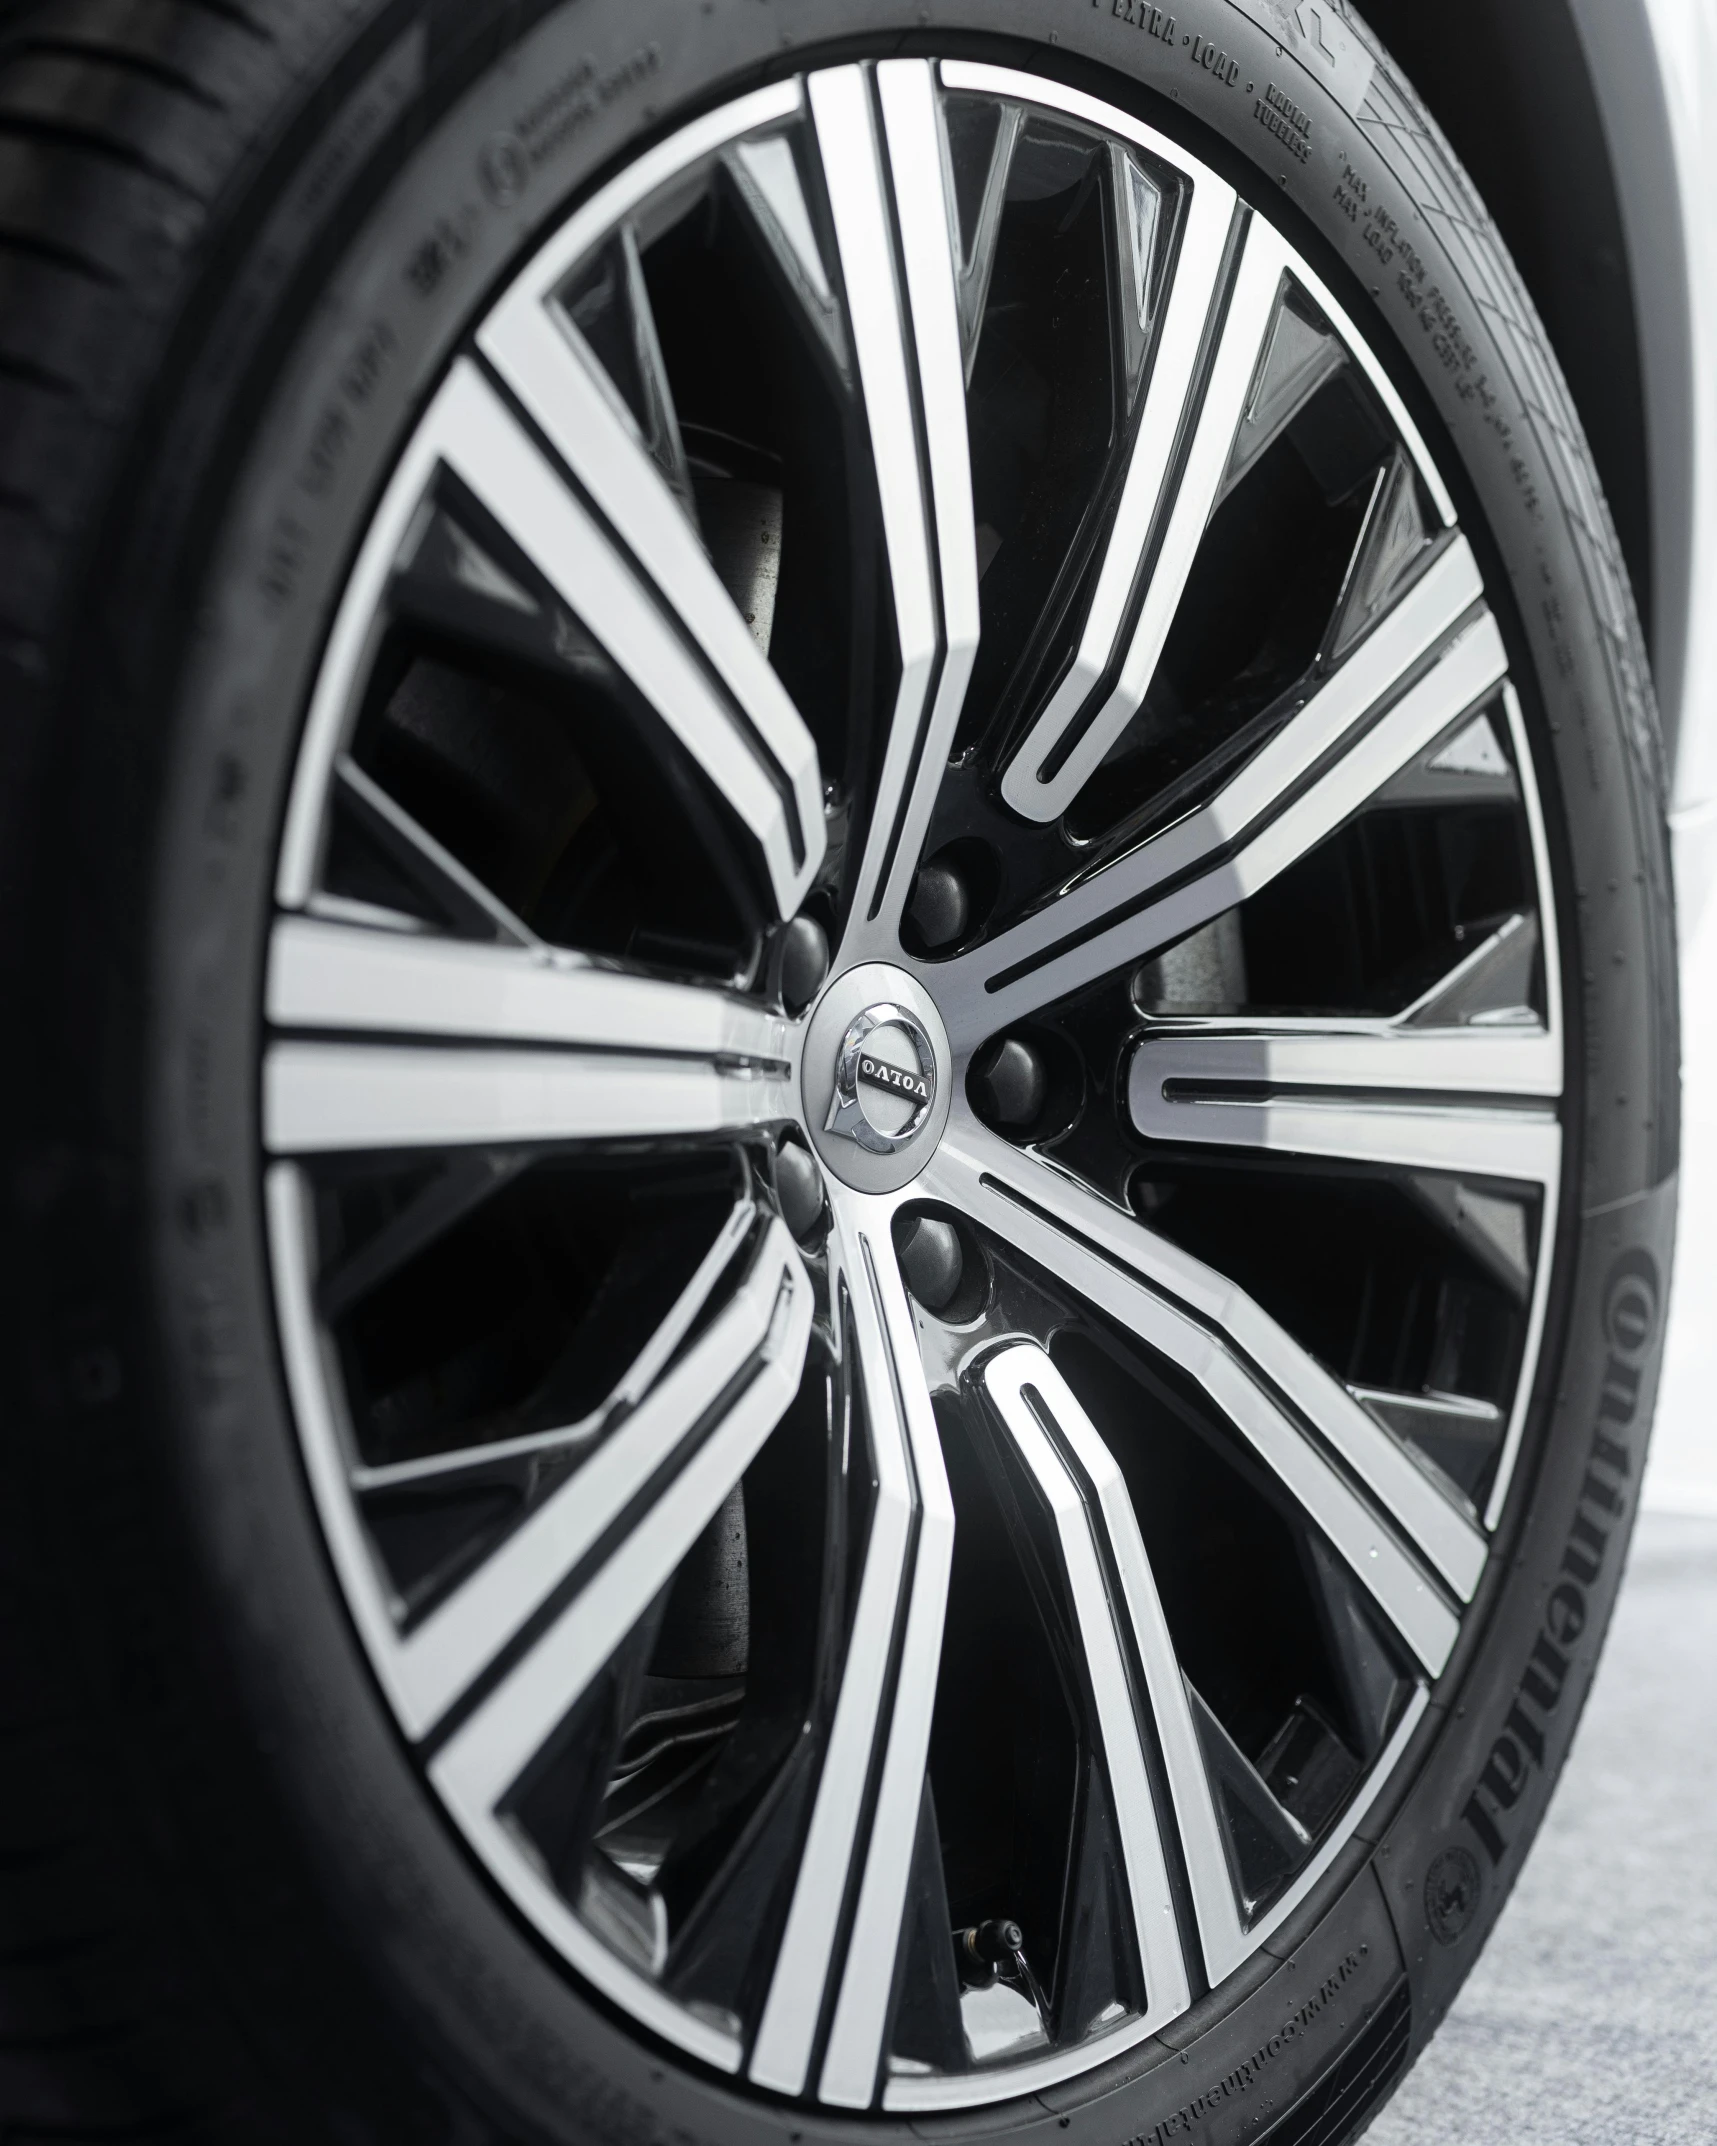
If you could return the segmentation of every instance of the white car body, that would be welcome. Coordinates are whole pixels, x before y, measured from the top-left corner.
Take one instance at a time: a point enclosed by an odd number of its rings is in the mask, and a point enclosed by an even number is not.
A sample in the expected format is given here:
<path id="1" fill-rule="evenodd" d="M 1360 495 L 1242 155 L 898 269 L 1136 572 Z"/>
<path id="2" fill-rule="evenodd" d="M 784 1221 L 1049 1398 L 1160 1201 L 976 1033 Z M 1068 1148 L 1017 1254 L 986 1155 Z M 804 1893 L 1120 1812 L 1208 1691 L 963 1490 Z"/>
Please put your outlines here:
<path id="1" fill-rule="evenodd" d="M 1645 0 L 1655 39 L 1682 202 L 1694 407 L 1689 454 L 1693 481 L 1688 573 L 1690 595 L 1678 707 L 1667 713 L 1677 744 L 1672 804 L 1684 941 L 1690 941 L 1717 877 L 1717 9 L 1710 0 Z M 1583 15 L 1609 17 L 1614 0 L 1581 0 Z"/>
<path id="2" fill-rule="evenodd" d="M 1660 703 L 1673 754 L 1672 808 L 1683 941 L 1690 942 L 1717 878 L 1717 314 L 1717 9 L 1712 0 L 1569 0 L 1589 62 L 1612 161 L 1636 296 L 1652 478 L 1654 551 L 1661 566 L 1653 617 L 1645 621 L 1654 649 Z M 1668 152 L 1678 200 L 1666 215 L 1660 145 L 1637 71 L 1647 38 L 1647 30 L 1668 125 Z"/>
<path id="3" fill-rule="evenodd" d="M 1317 51 L 1330 13 L 1348 3 L 1364 16 L 1416 86 L 1470 172 L 1537 305 L 1583 422 L 1636 591 L 1669 753 L 1682 942 L 1691 945 L 1717 873 L 1717 0 L 1438 0 L 1267 0 L 1288 33 Z"/>

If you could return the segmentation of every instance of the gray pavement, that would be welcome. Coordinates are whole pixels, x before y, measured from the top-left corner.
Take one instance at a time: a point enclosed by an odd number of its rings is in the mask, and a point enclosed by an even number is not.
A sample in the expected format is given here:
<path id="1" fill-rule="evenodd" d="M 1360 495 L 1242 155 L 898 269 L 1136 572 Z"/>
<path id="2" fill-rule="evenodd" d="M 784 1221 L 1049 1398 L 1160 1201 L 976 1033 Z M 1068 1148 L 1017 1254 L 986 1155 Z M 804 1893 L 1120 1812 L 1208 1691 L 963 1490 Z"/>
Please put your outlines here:
<path id="1" fill-rule="evenodd" d="M 1647 1511 L 1639 1523 L 1628 1578 L 1573 1753 L 1539 1840 L 1488 1948 L 1424 2058 L 1367 2135 L 1367 2146 L 1706 2146 L 1717 2143 L 1717 1520 Z"/>

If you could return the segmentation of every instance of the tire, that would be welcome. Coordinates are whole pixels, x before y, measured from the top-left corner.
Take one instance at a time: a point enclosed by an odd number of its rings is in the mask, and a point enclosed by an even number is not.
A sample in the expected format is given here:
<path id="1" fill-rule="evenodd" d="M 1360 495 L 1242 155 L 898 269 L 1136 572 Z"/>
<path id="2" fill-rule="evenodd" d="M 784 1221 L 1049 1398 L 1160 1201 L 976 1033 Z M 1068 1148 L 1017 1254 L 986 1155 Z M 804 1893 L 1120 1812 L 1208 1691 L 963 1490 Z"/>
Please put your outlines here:
<path id="1" fill-rule="evenodd" d="M 1635 612 L 1579 423 L 1502 245 L 1433 122 L 1363 24 L 1336 2 L 71 0 L 6 9 L 0 22 L 0 957 L 15 1042 L 5 1055 L 9 1395 L 0 1443 L 0 2126 L 9 2140 L 830 2140 L 868 2133 L 1278 2145 L 1355 2137 L 1420 2053 L 1482 1947 L 1536 1834 L 1596 1665 L 1627 1551 L 1661 1353 L 1674 1224 L 1679 1082 L 1663 761 Z M 943 518 L 946 424 L 871 495 L 852 412 L 885 404 L 899 361 L 853 327 L 827 262 L 905 280 L 920 344 L 935 340 L 906 179 L 938 91 L 920 56 L 1025 71 L 1020 139 L 1080 157 L 1080 199 L 1194 261 L 1194 206 L 1233 188 L 1257 213 L 1219 231 L 1188 395 L 1242 306 L 1246 232 L 1299 295 L 1269 285 L 1298 471 L 1317 468 L 1324 380 L 1343 379 L 1376 440 L 1370 492 L 1335 479 L 1274 509 L 1270 575 L 1314 577 L 1350 510 L 1344 626 L 1220 684 L 1233 759 L 1195 756 L 1162 821 L 1163 765 L 1085 702 L 1061 734 L 1044 713 L 1098 556 L 1070 524 L 1039 541 L 1091 566 L 991 683 L 1012 727 L 933 734 L 976 772 L 876 885 L 907 890 L 895 944 L 849 934 L 846 831 L 901 773 L 869 714 L 908 681 L 883 613 L 817 613 L 801 559 L 881 563 L 848 588 L 906 588 L 916 512 L 933 622 L 973 540 Z M 729 377 L 750 282 L 639 340 L 641 313 L 581 283 L 590 343 L 633 321 L 577 425 L 506 338 L 571 208 L 736 98 L 830 69 L 814 119 L 829 162 L 809 222 L 776 217 L 774 305 L 791 285 L 808 351 L 780 587 L 755 563 L 753 629 L 806 719 L 741 649 L 630 639 L 675 487 L 733 589 L 705 429 L 688 449 L 649 365 Z M 520 1240 L 501 1232 L 368 1340 L 338 1310 L 391 1223 L 517 1216 L 562 1166 L 542 1143 L 599 1135 L 532 1245 L 570 1274 L 601 1230 L 638 1232 L 553 1390 L 600 1453 L 694 1454 L 648 1510 L 671 1565 L 632 1568 L 595 1521 L 513 1632 L 455 1674 L 412 1636 L 553 1503 L 573 1444 L 491 1400 L 484 1496 L 434 1509 L 405 1498 L 455 1436 L 378 1384 L 465 1310 Z M 462 602 L 515 618 L 483 694 L 559 663 L 605 713 L 578 733 L 607 847 L 556 910 L 550 882 L 496 895 L 520 853 L 482 845 L 471 786 L 503 777 L 445 723 L 511 738 L 501 699 L 337 730 L 385 584 L 452 559 L 415 612 L 414 664 L 443 661 Z M 610 1804 L 643 1680 L 761 1735 L 761 1698 L 786 1692 L 797 1737 L 730 1819 L 718 1875 L 746 1871 L 690 1957 L 703 1895 L 680 1818 L 653 1865 Z M 440 1089 L 375 1099 L 347 1075 L 392 1027 L 447 1040 L 479 953 L 566 1012 L 508 1013 L 513 1040 L 633 1043 L 484 1145 Z M 1044 950 L 1100 869 L 1163 856 L 1440 574 L 1442 623 L 1258 812 L 1313 822 L 1298 879 L 1228 830 Z M 919 1725 L 869 1759 L 804 1989 L 772 1973 L 812 1820 L 838 1837 L 837 1697 L 874 1688 Z M 1316 877 L 1344 840 L 1386 874 L 1383 785 L 1401 822 L 1441 811 L 1515 891 L 1430 928 L 1400 883 Z M 545 509 L 610 595 L 551 653 L 555 591 L 487 504 L 503 470 L 580 464 Z M 1317 1289 L 1419 1253 L 1416 1377 L 1333 1341 Z M 1425 1132 L 1378 1130 L 1421 1028 L 1445 1041 L 1477 1005 L 1489 1084 L 1460 1068 Z M 1166 378 L 1170 282 L 1140 269 L 1133 329 L 1105 361 L 1143 410 Z M 1246 1728 L 1242 1698 L 1313 1629 L 1333 1696 Z M 1023 1843 L 1006 1865 L 1039 1909 L 968 1876 L 966 1817 L 1005 1808 Z M 538 1662 L 604 1654 L 557 1687 L 565 1703 L 504 1766 L 508 1713 Z M 1353 741 L 1404 737 L 1415 694 L 1454 696 L 1431 732 L 1332 807 Z M 1201 1585 L 1248 1608 L 1232 1653 L 1175 1666 Z M 637 1138 L 651 1083 L 700 1060 L 720 1100 Z M 859 1462 L 814 1478 L 820 1396 L 865 1399 Z M 602 996 L 622 957 L 727 1012 Z M 1392 931 L 1423 968 L 1391 998 L 1354 950 Z M 739 1111 L 745 1139 L 692 1169 L 678 1139 Z M 1208 545 L 1203 657 L 1221 671 L 1222 572 Z M 1176 1548 L 1188 1484 L 1229 1547 Z M 817 1559 L 777 1522 L 795 1498 L 825 1514 Z M 728 506 L 770 490 L 729 439 Z M 1073 965 L 1047 1002 L 1017 980 L 1052 957 Z M 1491 997 L 1448 997 L 1452 945 Z"/>

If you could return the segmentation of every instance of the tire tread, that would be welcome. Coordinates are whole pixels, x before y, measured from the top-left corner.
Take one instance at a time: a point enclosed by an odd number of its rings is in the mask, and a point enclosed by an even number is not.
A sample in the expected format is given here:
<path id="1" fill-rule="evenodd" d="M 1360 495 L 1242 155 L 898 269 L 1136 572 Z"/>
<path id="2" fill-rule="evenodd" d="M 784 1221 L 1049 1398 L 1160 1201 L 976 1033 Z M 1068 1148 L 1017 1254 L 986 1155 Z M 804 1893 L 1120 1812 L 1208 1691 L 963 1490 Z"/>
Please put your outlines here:
<path id="1" fill-rule="evenodd" d="M 63 0 L 0 12 L 0 674 L 26 689 L 50 671 L 91 536 L 109 510 L 120 449 L 146 400 L 166 331 L 194 289 L 214 212 L 299 85 L 302 50 L 343 13 L 323 0 L 295 8 L 291 36 L 233 0 Z M 91 1681 L 71 1639 L 77 1612 L 47 1561 L 10 1529 L 0 1544 L 0 2140 L 7 2146 L 195 2146 L 252 2136 L 249 2058 L 152 1861 L 149 1844 L 113 1793 L 126 1765 L 112 1694 Z M 15 1439 L 0 1441 L 0 1508 L 37 1499 Z"/>

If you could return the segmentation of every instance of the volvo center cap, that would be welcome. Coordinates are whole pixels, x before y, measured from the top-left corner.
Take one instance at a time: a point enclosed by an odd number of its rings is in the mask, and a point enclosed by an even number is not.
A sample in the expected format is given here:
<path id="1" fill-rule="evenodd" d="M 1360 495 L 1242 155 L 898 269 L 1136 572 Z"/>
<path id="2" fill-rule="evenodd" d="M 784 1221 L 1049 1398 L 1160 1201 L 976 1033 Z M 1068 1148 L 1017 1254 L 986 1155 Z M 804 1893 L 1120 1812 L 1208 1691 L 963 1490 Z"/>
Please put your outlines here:
<path id="1" fill-rule="evenodd" d="M 865 1009 L 849 1024 L 837 1061 L 834 1090 L 824 1129 L 851 1140 L 874 1154 L 892 1154 L 914 1141 L 931 1114 L 939 1082 L 930 1038 L 915 1015 L 895 1004 L 883 1003 Z"/>
<path id="2" fill-rule="evenodd" d="M 823 1161 L 837 1177 L 859 1190 L 879 1193 L 898 1189 L 924 1168 L 947 1120 L 949 1054 L 942 1025 L 931 1000 L 904 972 L 874 963 L 837 977 L 814 1013 L 806 1036 L 802 1073 L 807 1123 Z"/>

